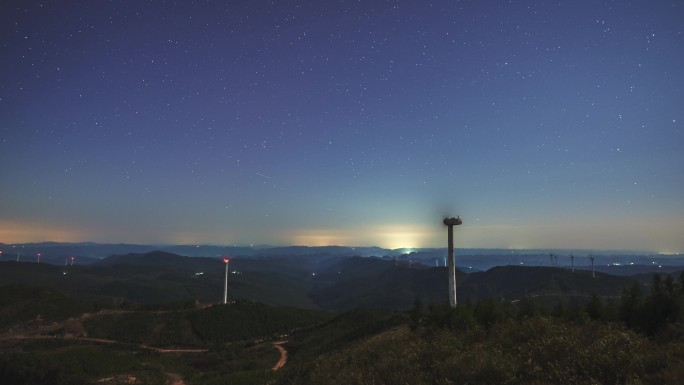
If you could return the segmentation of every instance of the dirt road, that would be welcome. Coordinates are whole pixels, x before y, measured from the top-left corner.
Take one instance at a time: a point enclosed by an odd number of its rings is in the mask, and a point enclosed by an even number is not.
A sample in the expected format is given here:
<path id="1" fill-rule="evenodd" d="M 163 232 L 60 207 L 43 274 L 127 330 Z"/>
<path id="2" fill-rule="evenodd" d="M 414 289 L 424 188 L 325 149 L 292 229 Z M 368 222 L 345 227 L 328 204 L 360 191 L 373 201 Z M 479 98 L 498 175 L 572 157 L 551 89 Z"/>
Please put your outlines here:
<path id="1" fill-rule="evenodd" d="M 283 345 L 288 342 L 286 341 L 278 341 L 273 343 L 273 346 L 277 349 L 278 349 L 281 355 L 280 359 L 272 369 L 274 371 L 276 371 L 280 369 L 286 364 L 287 360 L 287 350 L 281 345 Z"/>

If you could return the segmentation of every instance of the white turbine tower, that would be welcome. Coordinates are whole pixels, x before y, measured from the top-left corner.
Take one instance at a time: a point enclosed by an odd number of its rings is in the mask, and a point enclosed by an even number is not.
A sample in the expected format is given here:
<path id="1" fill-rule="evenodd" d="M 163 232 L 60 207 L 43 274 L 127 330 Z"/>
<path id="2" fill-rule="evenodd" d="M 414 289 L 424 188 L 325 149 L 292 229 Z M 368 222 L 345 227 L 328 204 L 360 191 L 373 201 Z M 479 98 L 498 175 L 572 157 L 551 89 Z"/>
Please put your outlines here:
<path id="1" fill-rule="evenodd" d="M 449 302 L 451 307 L 456 307 L 457 303 L 456 290 L 455 261 L 454 251 L 453 232 L 453 226 L 463 224 L 459 216 L 455 218 L 446 218 L 442 221 L 448 228 L 448 261 L 449 269 L 448 267 L 449 281 Z"/>
<path id="2" fill-rule="evenodd" d="M 223 261 L 225 265 L 225 276 L 224 289 L 224 293 L 223 304 L 227 304 L 227 292 L 228 274 L 228 270 L 230 258 L 225 257 L 224 256 Z"/>

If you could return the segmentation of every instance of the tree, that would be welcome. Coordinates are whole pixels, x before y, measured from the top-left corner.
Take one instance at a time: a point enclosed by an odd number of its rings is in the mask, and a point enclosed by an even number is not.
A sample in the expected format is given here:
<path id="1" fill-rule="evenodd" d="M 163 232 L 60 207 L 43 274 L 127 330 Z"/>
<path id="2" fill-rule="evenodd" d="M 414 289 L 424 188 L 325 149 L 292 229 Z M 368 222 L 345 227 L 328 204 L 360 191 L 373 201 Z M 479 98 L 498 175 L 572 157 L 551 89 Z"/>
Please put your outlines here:
<path id="1" fill-rule="evenodd" d="M 602 300 L 595 294 L 597 293 L 593 293 L 590 299 L 585 306 L 585 310 L 591 319 L 596 320 L 603 318 L 604 314 L 604 308 Z"/>
<path id="2" fill-rule="evenodd" d="M 642 311 L 644 301 L 644 297 L 641 291 L 639 284 L 635 283 L 632 287 L 625 291 L 621 297 L 620 312 L 620 319 L 624 322 L 626 326 L 632 329 L 638 329 L 640 318 L 640 314 Z"/>
<path id="3" fill-rule="evenodd" d="M 423 318 L 423 306 L 420 298 L 416 297 L 414 302 L 414 306 L 411 311 L 410 316 L 410 327 L 413 331 L 417 330 Z"/>

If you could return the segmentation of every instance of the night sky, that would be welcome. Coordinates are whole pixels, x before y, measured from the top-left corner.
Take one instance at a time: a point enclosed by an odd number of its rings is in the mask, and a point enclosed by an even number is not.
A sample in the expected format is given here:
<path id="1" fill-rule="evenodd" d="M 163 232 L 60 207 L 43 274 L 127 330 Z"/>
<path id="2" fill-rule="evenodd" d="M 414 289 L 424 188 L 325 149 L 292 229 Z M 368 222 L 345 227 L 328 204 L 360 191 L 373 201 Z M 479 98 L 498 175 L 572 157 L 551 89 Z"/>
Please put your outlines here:
<path id="1" fill-rule="evenodd" d="M 5 0 L 0 7 L 0 242 L 79 241 L 139 243 L 317 245 L 381 246 L 390 248 L 446 246 L 445 215 L 461 215 L 464 224 L 456 229 L 457 247 L 548 248 L 587 248 L 684 252 L 684 1 L 27 1 Z"/>

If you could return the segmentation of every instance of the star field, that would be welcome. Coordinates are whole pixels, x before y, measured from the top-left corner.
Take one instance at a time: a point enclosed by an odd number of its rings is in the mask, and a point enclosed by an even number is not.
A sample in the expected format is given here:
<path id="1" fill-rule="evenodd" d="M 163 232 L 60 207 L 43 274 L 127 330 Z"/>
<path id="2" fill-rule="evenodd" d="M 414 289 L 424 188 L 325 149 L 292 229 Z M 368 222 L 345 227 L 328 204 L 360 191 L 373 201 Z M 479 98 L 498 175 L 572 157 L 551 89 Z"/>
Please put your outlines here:
<path id="1" fill-rule="evenodd" d="M 254 1 L 69 1 L 7 1 L 0 5 L 0 181 L 0 242 L 65 241 L 244 244 L 375 245 L 394 248 L 444 246 L 443 215 L 461 215 L 464 221 L 455 240 L 459 247 L 594 248 L 684 252 L 684 5 L 676 1 L 432 1 Z"/>

